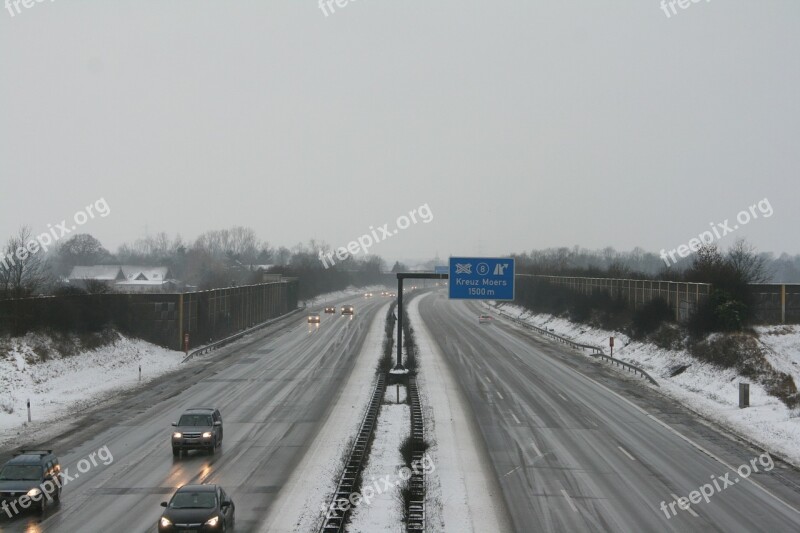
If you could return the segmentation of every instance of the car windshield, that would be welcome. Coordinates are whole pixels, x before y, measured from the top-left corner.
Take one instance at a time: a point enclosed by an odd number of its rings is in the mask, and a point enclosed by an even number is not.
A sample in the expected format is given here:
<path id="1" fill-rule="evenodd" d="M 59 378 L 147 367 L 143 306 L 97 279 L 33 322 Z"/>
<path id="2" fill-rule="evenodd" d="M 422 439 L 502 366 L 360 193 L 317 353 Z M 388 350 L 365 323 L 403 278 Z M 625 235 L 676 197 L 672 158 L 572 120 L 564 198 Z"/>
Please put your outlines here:
<path id="1" fill-rule="evenodd" d="M 42 467 L 38 465 L 6 465 L 0 472 L 0 480 L 37 480 L 41 479 L 42 473 Z"/>
<path id="2" fill-rule="evenodd" d="M 212 426 L 211 416 L 202 414 L 185 414 L 181 416 L 178 426 Z"/>
<path id="3" fill-rule="evenodd" d="M 197 508 L 208 509 L 216 507 L 216 496 L 214 492 L 190 492 L 180 492 L 176 493 L 170 503 L 170 508 L 177 509 L 184 509 Z"/>

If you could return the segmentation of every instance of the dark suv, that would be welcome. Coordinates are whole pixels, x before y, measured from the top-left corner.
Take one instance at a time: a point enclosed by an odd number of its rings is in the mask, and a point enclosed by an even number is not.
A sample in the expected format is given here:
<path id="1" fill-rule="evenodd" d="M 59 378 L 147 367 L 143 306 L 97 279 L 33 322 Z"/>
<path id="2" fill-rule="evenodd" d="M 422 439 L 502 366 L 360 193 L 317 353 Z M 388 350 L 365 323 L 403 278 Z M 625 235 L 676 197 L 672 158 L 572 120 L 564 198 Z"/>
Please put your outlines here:
<path id="1" fill-rule="evenodd" d="M 182 450 L 198 449 L 213 453 L 223 440 L 223 431 L 222 418 L 218 408 L 191 408 L 184 412 L 177 423 L 171 424 L 174 428 L 171 440 L 173 455 L 178 456 Z"/>
<path id="2" fill-rule="evenodd" d="M 46 505 L 46 500 L 59 500 L 62 482 L 60 465 L 57 457 L 49 450 L 21 450 L 0 469 L 0 509 L 10 517 L 31 507 L 43 511 Z"/>
<path id="3" fill-rule="evenodd" d="M 235 506 L 229 495 L 219 485 L 184 485 L 177 490 L 169 502 L 162 502 L 161 506 L 166 508 L 158 522 L 158 533 L 189 532 L 224 532 L 233 530 L 235 521 Z"/>

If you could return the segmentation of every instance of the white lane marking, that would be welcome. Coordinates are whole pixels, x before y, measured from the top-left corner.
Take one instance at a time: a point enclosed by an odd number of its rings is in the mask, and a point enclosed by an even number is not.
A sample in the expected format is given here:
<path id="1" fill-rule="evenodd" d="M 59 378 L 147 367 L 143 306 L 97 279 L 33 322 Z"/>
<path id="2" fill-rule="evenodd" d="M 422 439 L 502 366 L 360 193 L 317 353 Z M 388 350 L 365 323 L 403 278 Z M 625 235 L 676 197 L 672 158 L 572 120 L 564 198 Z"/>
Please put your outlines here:
<path id="1" fill-rule="evenodd" d="M 641 413 L 664 427 L 703 453 L 725 466 L 732 471 L 738 473 L 736 469 L 726 462 L 711 452 L 682 434 L 678 431 L 649 413 L 631 401 L 592 378 L 573 369 L 566 367 L 570 370 L 577 376 L 596 385 L 629 405 Z M 747 480 L 771 497 L 796 513 L 800 514 L 800 510 L 796 508 L 771 492 L 750 477 Z"/>
<path id="2" fill-rule="evenodd" d="M 636 459 L 626 450 L 623 447 L 619 446 L 618 445 L 619 450 L 621 450 L 630 460 L 635 461 Z"/>
<path id="3" fill-rule="evenodd" d="M 488 383 L 492 383 L 489 377 L 487 376 L 485 376 L 485 378 Z"/>
<path id="4" fill-rule="evenodd" d="M 535 451 L 536 452 L 538 457 L 542 457 L 543 455 L 539 448 L 537 446 L 535 442 L 535 441 L 532 440 L 531 443 L 532 446 Z"/>
<path id="5" fill-rule="evenodd" d="M 504 398 L 500 392 L 498 390 L 496 393 L 498 397 L 502 400 L 504 400 Z"/>
<path id="6" fill-rule="evenodd" d="M 587 421 L 593 425 L 595 427 L 599 427 L 598 424 L 591 419 L 589 418 L 587 418 Z"/>
<path id="7" fill-rule="evenodd" d="M 574 512 L 578 512 L 577 508 L 568 494 L 565 489 L 561 489 L 561 491 L 567 501 Z"/>
<path id="8" fill-rule="evenodd" d="M 522 465 L 519 466 L 506 473 L 503 477 L 505 477 L 516 471 L 522 467 Z"/>
<path id="9" fill-rule="evenodd" d="M 562 395 L 561 393 L 557 393 L 559 397 L 560 396 L 564 401 L 567 401 L 567 398 Z"/>
<path id="10" fill-rule="evenodd" d="M 686 510 L 693 516 L 699 519 L 699 515 L 691 508 L 690 504 L 687 504 L 687 508 Z M 677 503 L 679 501 L 679 497 L 675 494 L 671 492 L 671 495 Z M 678 507 L 682 509 L 679 504 Z"/>
<path id="11" fill-rule="evenodd" d="M 513 417 L 517 424 L 521 424 L 521 422 L 513 412 L 511 412 L 511 416 Z"/>
<path id="12" fill-rule="evenodd" d="M 738 470 L 702 446 L 696 443 L 656 417 L 649 414 L 647 416 L 656 422 L 672 432 L 705 454 L 721 463 L 732 471 L 738 474 Z M 765 493 L 795 512 L 800 514 L 800 510 L 799 510 L 779 497 L 774 494 L 750 477 L 744 478 Z"/>

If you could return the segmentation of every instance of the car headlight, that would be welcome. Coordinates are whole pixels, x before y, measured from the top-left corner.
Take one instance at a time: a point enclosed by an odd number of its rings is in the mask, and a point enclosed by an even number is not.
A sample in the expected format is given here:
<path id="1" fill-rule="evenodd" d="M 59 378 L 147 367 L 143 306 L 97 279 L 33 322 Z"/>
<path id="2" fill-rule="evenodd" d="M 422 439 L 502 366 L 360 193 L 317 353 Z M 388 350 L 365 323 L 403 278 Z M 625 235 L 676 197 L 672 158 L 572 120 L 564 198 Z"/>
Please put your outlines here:
<path id="1" fill-rule="evenodd" d="M 41 490 L 40 489 L 35 487 L 35 488 L 30 489 L 27 493 L 27 496 L 32 498 L 41 494 Z"/>
<path id="2" fill-rule="evenodd" d="M 178 432 L 174 432 L 173 434 L 173 438 L 180 439 L 182 437 L 182 433 Z"/>
<path id="3" fill-rule="evenodd" d="M 212 433 L 210 432 L 204 432 L 203 434 L 202 432 L 202 437 L 206 439 L 210 439 L 212 437 Z"/>
<path id="4" fill-rule="evenodd" d="M 205 522 L 205 525 L 212 527 L 214 527 L 218 525 L 219 521 L 219 516 L 214 516 Z"/>
<path id="5" fill-rule="evenodd" d="M 160 526 L 163 527 L 168 527 L 172 525 L 172 523 L 169 519 L 165 517 L 161 517 L 160 522 Z"/>

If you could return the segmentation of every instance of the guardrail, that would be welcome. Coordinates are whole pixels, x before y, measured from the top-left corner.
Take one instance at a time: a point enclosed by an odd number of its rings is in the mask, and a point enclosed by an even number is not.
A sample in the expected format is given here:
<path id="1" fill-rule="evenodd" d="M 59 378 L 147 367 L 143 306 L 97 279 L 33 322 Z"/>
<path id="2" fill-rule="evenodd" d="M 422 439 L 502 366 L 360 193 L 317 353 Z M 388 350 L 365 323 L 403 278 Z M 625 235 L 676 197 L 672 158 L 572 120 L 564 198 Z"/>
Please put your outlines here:
<path id="1" fill-rule="evenodd" d="M 371 437 L 378 417 L 380 406 L 386 390 L 386 376 L 382 373 L 377 379 L 368 407 L 363 419 L 355 442 L 350 452 L 343 472 L 337 485 L 336 491 L 330 502 L 318 533 L 340 533 L 344 532 L 352 504 L 352 495 L 356 492 L 357 484 L 364 462 Z"/>
<path id="2" fill-rule="evenodd" d="M 202 355 L 221 347 L 242 337 L 257 330 L 275 323 L 294 314 L 300 313 L 306 309 L 305 307 L 300 307 L 296 309 L 278 317 L 269 320 L 218 341 L 196 349 L 188 353 L 181 363 L 185 363 L 197 355 Z"/>
<path id="3" fill-rule="evenodd" d="M 425 482 L 424 471 L 419 471 L 415 468 L 409 480 L 410 497 L 407 512 L 406 532 L 410 533 L 425 531 Z M 424 442 L 424 424 L 418 388 L 415 377 L 409 377 L 408 388 L 408 397 L 410 401 L 412 449 L 412 464 L 423 464 L 423 453 L 421 449 Z"/>
<path id="4" fill-rule="evenodd" d="M 611 363 L 622 367 L 631 372 L 641 375 L 655 385 L 659 386 L 657 382 L 644 370 L 637 366 L 620 360 L 608 355 L 604 354 L 603 349 L 597 346 L 582 344 L 542 328 L 533 325 L 512 316 L 499 310 L 494 310 L 497 314 L 527 329 L 531 329 L 542 335 L 567 345 L 576 349 L 587 349 L 592 351 L 592 355 L 611 362 Z"/>

